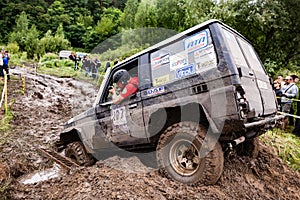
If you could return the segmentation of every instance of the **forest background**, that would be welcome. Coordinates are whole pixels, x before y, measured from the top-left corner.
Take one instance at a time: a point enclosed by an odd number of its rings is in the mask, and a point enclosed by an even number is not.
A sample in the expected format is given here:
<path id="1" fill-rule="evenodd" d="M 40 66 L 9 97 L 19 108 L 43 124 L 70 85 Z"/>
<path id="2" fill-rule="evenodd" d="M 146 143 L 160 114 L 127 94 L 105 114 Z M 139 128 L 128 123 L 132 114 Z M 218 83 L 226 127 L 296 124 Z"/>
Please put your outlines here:
<path id="1" fill-rule="evenodd" d="M 38 60 L 48 52 L 57 53 L 61 50 L 71 50 L 90 52 L 98 45 L 115 35 L 122 33 L 123 53 L 132 54 L 153 44 L 147 43 L 141 44 L 143 34 L 132 34 L 132 30 L 148 27 L 156 27 L 168 29 L 180 32 L 209 19 L 218 19 L 237 30 L 252 42 L 267 70 L 270 75 L 297 73 L 300 68 L 300 20 L 298 12 L 300 8 L 300 0 L 219 0 L 131 0 L 48 0 L 2 0 L 0 4 L 0 43 L 12 53 L 25 52 L 27 59 Z M 114 59 L 120 55 L 120 51 L 114 54 L 113 43 L 118 41 L 110 41 L 106 49 L 110 52 L 104 56 Z M 129 55 L 121 55 L 125 57 Z"/>

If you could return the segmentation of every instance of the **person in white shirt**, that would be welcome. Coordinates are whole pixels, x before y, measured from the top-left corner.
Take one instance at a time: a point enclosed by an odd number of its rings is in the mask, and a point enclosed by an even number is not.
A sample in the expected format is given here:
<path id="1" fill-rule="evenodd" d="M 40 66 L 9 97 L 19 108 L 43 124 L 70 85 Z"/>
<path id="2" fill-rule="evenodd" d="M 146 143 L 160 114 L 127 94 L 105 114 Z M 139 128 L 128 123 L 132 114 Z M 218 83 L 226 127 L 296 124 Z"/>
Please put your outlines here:
<path id="1" fill-rule="evenodd" d="M 282 108 L 282 112 L 289 114 L 290 112 L 291 107 L 292 103 L 292 98 L 294 98 L 297 96 L 298 92 L 298 88 L 295 84 L 291 76 L 286 76 L 285 80 L 285 84 L 282 88 L 281 90 L 282 92 L 281 102 Z M 288 117 L 285 117 L 283 121 L 282 127 L 283 131 L 286 127 L 288 122 Z"/>

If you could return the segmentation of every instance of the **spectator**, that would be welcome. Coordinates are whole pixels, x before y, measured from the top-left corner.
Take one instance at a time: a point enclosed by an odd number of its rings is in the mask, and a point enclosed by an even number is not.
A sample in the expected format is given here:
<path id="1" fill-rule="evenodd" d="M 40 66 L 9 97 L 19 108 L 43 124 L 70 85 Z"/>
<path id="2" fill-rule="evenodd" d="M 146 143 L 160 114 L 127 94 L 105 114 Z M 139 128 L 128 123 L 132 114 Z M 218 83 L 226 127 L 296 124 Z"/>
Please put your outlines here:
<path id="1" fill-rule="evenodd" d="M 107 69 L 111 67 L 110 60 L 111 59 L 107 58 L 107 59 L 105 70 L 106 73 Z"/>
<path id="2" fill-rule="evenodd" d="M 294 127 L 293 133 L 299 137 L 300 137 L 300 119 L 296 118 L 295 125 L 295 129 Z M 300 94 L 298 97 L 299 102 L 298 100 L 297 103 L 297 110 L 296 115 L 299 116 L 300 116 Z"/>
<path id="3" fill-rule="evenodd" d="M 277 80 L 281 85 L 282 88 L 285 83 L 283 80 L 283 78 L 280 74 L 277 78 Z"/>
<path id="4" fill-rule="evenodd" d="M 294 126 L 295 125 L 294 118 L 293 116 L 289 116 L 289 124 L 290 126 Z M 296 83 L 296 81 L 297 83 L 299 79 L 297 75 L 291 75 L 292 81 L 295 85 Z M 295 113 L 293 106 L 293 102 L 291 106 L 290 113 L 288 114 L 294 115 Z M 296 94 L 295 98 L 297 96 Z"/>
<path id="5" fill-rule="evenodd" d="M 282 91 L 281 103 L 282 107 L 282 112 L 286 113 L 290 113 L 291 103 L 292 105 L 292 100 L 288 98 L 295 98 L 298 93 L 298 88 L 293 81 L 291 76 L 287 76 L 285 79 L 285 85 L 283 86 L 281 91 Z M 286 116 L 283 121 L 282 128 L 284 131 L 286 127 L 288 122 L 288 118 Z"/>
<path id="6" fill-rule="evenodd" d="M 282 96 L 281 85 L 279 81 L 277 80 L 275 80 L 273 84 L 274 92 L 275 90 L 276 97 L 280 97 Z M 278 108 L 279 111 L 281 111 L 281 98 L 277 98 Z"/>
<path id="7" fill-rule="evenodd" d="M 113 87 L 108 91 L 113 94 L 112 98 L 114 104 L 118 104 L 131 95 L 136 93 L 138 89 L 138 77 L 130 77 L 129 73 L 126 70 L 122 69 L 120 70 L 118 70 L 113 76 L 113 82 L 117 84 L 117 85 L 121 90 L 121 92 L 118 96 L 114 87 Z"/>
<path id="8" fill-rule="evenodd" d="M 297 83 L 299 81 L 299 77 L 296 75 L 291 75 L 292 78 L 294 83 Z"/>
<path id="9" fill-rule="evenodd" d="M 87 56 L 85 55 L 82 60 L 82 69 L 86 70 L 85 71 L 85 76 L 87 76 L 89 72 L 89 70 Z"/>
<path id="10" fill-rule="evenodd" d="M 94 67 L 93 76 L 94 79 L 98 76 L 99 68 L 101 65 L 101 63 L 96 57 L 93 62 L 94 63 Z"/>
<path id="11" fill-rule="evenodd" d="M 74 70 L 76 71 L 78 69 L 78 65 L 77 64 L 80 59 L 79 57 L 78 59 L 73 51 L 69 57 L 69 60 L 70 58 L 73 62 L 74 60 Z"/>
<path id="12" fill-rule="evenodd" d="M 6 72 L 7 76 L 7 80 L 10 80 L 9 69 L 9 63 L 10 57 L 8 51 L 6 50 L 3 55 L 3 68 Z"/>
<path id="13" fill-rule="evenodd" d="M 92 59 L 90 59 L 88 60 L 89 68 L 89 73 L 90 75 L 88 76 L 92 77 L 95 70 L 94 67 L 95 69 L 95 64 Z"/>
<path id="14" fill-rule="evenodd" d="M 4 76 L 3 68 L 3 64 L 4 50 L 1 50 L 0 59 L 0 78 L 2 79 Z"/>

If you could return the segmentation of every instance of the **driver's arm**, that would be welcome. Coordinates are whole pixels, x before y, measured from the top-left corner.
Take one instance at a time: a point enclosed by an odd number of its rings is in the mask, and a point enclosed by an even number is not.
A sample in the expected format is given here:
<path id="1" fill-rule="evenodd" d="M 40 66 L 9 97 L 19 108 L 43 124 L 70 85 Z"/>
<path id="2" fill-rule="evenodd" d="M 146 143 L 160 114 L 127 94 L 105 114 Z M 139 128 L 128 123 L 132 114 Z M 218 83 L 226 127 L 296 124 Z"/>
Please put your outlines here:
<path id="1" fill-rule="evenodd" d="M 112 87 L 109 91 L 111 94 L 112 92 L 112 99 L 114 104 L 118 104 L 124 100 L 124 97 L 121 96 L 121 94 L 117 95 L 114 87 L 112 85 Z"/>

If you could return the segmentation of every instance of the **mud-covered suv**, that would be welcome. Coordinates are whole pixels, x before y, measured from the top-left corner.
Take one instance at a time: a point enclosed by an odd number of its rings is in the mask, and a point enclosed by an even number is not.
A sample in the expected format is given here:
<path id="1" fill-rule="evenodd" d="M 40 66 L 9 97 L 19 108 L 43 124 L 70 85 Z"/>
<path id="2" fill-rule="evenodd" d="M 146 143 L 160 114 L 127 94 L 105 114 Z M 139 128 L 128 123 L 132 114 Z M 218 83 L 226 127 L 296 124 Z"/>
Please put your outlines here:
<path id="1" fill-rule="evenodd" d="M 222 174 L 224 162 L 223 151 L 232 150 L 238 154 L 253 156 L 257 155 L 257 137 L 267 129 L 271 128 L 282 116 L 276 115 L 277 108 L 276 101 L 268 76 L 260 60 L 251 44 L 240 34 L 226 25 L 216 20 L 210 20 L 174 36 L 131 57 L 120 63 L 106 73 L 93 107 L 68 121 L 65 129 L 60 135 L 60 144 L 65 148 L 65 155 L 82 165 L 89 165 L 109 152 L 115 151 L 131 153 L 140 152 L 145 158 L 151 153 L 155 153 L 160 171 L 168 177 L 187 184 L 201 183 L 208 184 L 214 184 Z M 113 84 L 113 74 L 121 69 L 127 70 L 132 77 L 139 76 L 138 92 L 117 105 L 113 104 L 109 89 Z"/>

